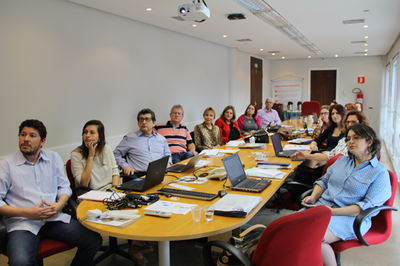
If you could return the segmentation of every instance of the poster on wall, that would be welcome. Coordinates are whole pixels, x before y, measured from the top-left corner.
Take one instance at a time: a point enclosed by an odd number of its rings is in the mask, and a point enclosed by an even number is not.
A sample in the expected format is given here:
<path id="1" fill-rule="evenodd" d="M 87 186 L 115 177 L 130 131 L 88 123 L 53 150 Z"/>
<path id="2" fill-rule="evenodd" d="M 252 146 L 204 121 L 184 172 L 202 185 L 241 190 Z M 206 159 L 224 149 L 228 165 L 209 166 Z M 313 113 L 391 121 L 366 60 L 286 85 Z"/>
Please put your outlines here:
<path id="1" fill-rule="evenodd" d="M 293 108 L 296 109 L 297 107 L 297 103 L 298 101 L 302 101 L 302 91 L 303 79 L 299 78 L 297 79 L 277 80 L 272 80 L 272 85 L 273 99 L 274 103 L 282 103 L 283 105 L 283 109 L 287 109 L 288 101 L 293 102 Z"/>

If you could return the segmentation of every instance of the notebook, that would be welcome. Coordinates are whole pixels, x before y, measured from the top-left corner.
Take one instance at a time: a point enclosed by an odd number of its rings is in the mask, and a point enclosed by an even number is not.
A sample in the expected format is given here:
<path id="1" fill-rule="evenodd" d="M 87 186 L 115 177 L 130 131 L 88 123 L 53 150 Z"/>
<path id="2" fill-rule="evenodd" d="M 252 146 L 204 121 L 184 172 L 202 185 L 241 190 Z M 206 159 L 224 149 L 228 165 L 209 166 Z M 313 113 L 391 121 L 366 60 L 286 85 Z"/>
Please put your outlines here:
<path id="1" fill-rule="evenodd" d="M 258 179 L 252 178 L 247 178 L 246 174 L 243 168 L 243 166 L 238 153 L 229 156 L 222 159 L 226 172 L 231 184 L 231 189 L 236 190 L 252 192 L 261 192 L 271 184 L 271 180 Z"/>
<path id="2" fill-rule="evenodd" d="M 271 138 L 275 153 L 277 157 L 283 157 L 290 158 L 290 156 L 297 152 L 295 151 L 297 150 L 289 150 L 283 151 L 282 144 L 281 146 L 281 141 L 279 135 L 280 134 L 273 134 L 275 135 L 271 135 Z"/>
<path id="3" fill-rule="evenodd" d="M 171 166 L 167 168 L 167 171 L 170 172 L 180 173 L 192 168 L 197 164 L 204 155 L 203 154 L 199 154 L 199 155 L 192 157 L 186 165 L 184 164 L 180 164 Z"/>
<path id="4" fill-rule="evenodd" d="M 149 163 L 146 176 L 145 178 L 136 178 L 124 183 L 117 188 L 124 190 L 137 191 L 142 192 L 162 182 L 164 178 L 165 171 L 168 163 L 169 156 L 165 156 L 165 157 Z"/>

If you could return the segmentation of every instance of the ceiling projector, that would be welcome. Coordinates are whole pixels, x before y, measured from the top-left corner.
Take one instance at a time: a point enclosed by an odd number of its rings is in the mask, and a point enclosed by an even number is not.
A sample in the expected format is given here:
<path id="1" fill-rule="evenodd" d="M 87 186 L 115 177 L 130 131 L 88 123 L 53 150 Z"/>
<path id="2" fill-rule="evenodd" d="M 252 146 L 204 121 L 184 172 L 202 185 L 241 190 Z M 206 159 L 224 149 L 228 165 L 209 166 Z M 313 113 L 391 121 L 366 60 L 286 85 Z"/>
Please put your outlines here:
<path id="1" fill-rule="evenodd" d="M 178 13 L 180 17 L 184 20 L 189 21 L 193 21 L 202 22 L 209 18 L 210 18 L 210 11 L 208 7 L 203 3 L 200 3 L 200 0 L 196 3 L 196 0 L 194 0 L 193 3 L 184 4 L 179 6 L 178 9 Z"/>

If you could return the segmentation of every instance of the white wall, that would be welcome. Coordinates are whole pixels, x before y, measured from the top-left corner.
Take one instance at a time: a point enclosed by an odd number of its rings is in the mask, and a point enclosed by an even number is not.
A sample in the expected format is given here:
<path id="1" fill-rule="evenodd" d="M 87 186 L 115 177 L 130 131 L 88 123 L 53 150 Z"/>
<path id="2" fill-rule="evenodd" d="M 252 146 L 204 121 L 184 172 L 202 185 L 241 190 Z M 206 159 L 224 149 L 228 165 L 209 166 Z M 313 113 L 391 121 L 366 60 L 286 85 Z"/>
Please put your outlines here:
<path id="1" fill-rule="evenodd" d="M 60 153 L 64 161 L 69 158 L 69 152 L 81 142 L 81 133 L 83 124 L 90 119 L 99 119 L 105 124 L 107 140 L 112 146 L 117 145 L 124 134 L 137 129 L 136 114 L 140 109 L 148 107 L 155 111 L 158 123 L 168 121 L 170 107 L 175 104 L 182 104 L 185 110 L 184 122 L 191 128 L 203 121 L 202 114 L 205 107 L 212 106 L 218 115 L 229 102 L 229 79 L 240 83 L 235 87 L 244 95 L 249 88 L 249 81 L 247 88 L 242 81 L 248 79 L 248 74 L 241 72 L 248 68 L 249 64 L 242 65 L 245 54 L 238 53 L 239 59 L 236 64 L 239 76 L 231 78 L 237 71 L 229 72 L 229 48 L 85 7 L 63 0 L 14 0 L 2 1 L 0 11 L 0 35 L 2 39 L 0 49 L 0 123 L 1 127 L 0 158 L 5 157 L 17 151 L 17 136 L 19 124 L 25 119 L 36 118 L 44 122 L 49 132 L 45 148 L 55 150 Z"/>
<path id="2" fill-rule="evenodd" d="M 365 114 L 370 118 L 372 127 L 379 133 L 381 105 L 382 73 L 384 67 L 381 59 L 377 56 L 370 56 L 366 57 L 338 58 L 326 58 L 325 60 L 317 59 L 281 60 L 270 60 L 270 71 L 271 79 L 275 79 L 284 76 L 289 75 L 304 78 L 303 85 L 303 92 L 302 101 L 309 100 L 309 73 L 310 69 L 337 69 L 338 76 L 337 91 L 337 95 L 336 100 L 341 104 L 354 103 L 356 100 L 356 95 L 351 92 L 355 88 L 360 88 L 364 93 L 364 98 Z M 357 76 L 365 76 L 365 84 L 357 84 Z"/>

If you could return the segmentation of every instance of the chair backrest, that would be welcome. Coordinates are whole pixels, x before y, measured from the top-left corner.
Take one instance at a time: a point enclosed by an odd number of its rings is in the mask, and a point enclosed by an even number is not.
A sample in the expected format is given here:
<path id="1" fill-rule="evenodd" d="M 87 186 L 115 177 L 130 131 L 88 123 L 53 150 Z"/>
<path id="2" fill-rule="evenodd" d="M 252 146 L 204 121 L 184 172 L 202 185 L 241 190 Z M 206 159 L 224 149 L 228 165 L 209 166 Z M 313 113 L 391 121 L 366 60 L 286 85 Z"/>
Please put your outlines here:
<path id="1" fill-rule="evenodd" d="M 75 187 L 75 179 L 73 177 L 71 166 L 71 159 L 69 159 L 66 164 L 66 170 L 67 176 L 69 180 L 70 184 L 70 188 L 73 190 Z M 76 200 L 76 195 L 74 192 L 71 196 L 72 199 L 75 200 Z"/>
<path id="2" fill-rule="evenodd" d="M 282 217 L 272 222 L 265 230 L 262 235 L 255 252 L 252 261 L 256 266 L 273 265 L 286 266 L 284 265 L 297 266 L 322 265 L 321 244 L 331 217 L 331 211 L 326 207 L 321 205 L 316 207 Z"/>
<path id="3" fill-rule="evenodd" d="M 317 115 L 318 117 L 320 114 L 320 103 L 317 101 L 304 101 L 302 105 L 302 114 L 300 115 L 305 116 L 312 115 L 312 112 L 315 112 Z"/>
<path id="4" fill-rule="evenodd" d="M 324 170 L 323 171 L 322 175 L 326 175 L 325 174 L 327 170 L 339 157 L 343 156 L 343 154 L 337 154 L 337 155 L 329 159 L 325 166 Z"/>

